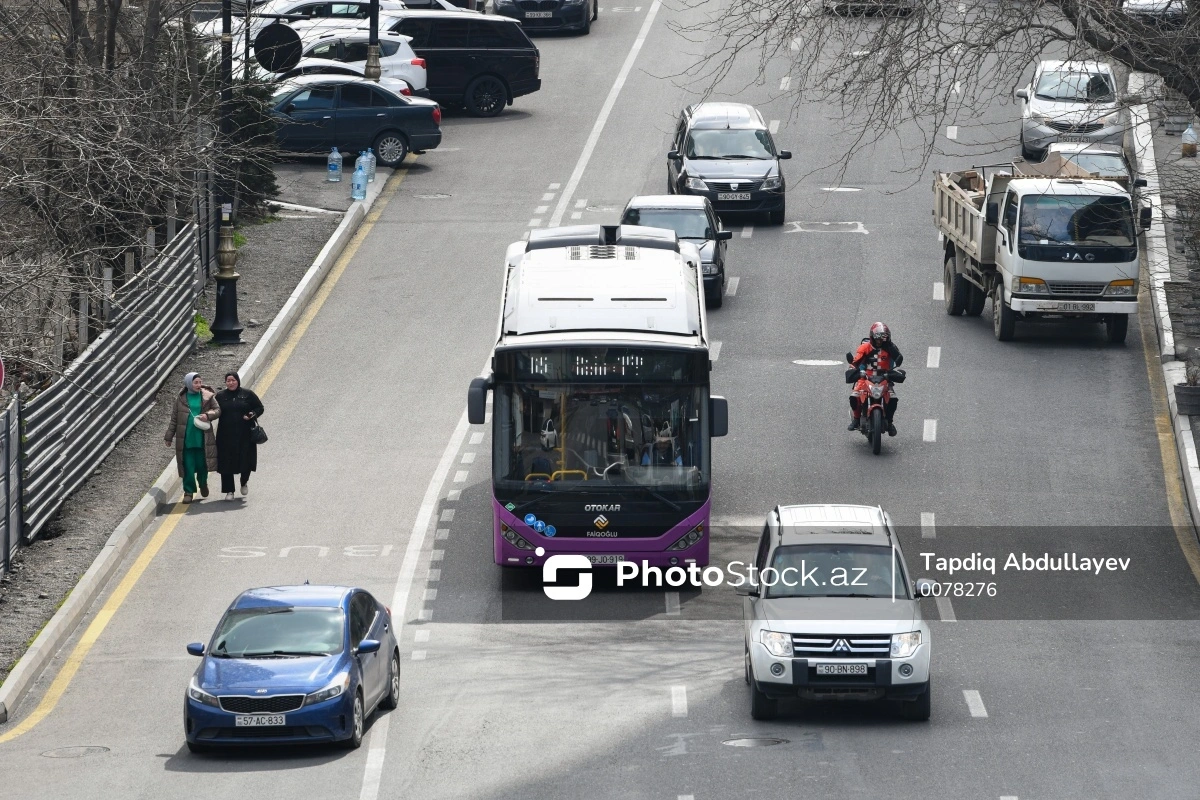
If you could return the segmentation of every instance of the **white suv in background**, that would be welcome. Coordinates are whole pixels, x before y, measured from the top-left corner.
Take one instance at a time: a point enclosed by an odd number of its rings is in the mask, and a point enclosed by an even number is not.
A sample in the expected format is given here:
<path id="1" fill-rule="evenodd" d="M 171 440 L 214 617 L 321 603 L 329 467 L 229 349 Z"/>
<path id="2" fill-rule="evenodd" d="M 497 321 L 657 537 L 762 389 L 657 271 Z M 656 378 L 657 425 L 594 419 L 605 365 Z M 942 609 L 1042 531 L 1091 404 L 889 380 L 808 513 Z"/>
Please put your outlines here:
<path id="1" fill-rule="evenodd" d="M 931 635 L 918 601 L 926 580 L 919 589 L 912 581 L 889 517 L 878 507 L 847 505 L 795 505 L 775 507 L 767 518 L 755 557 L 756 574 L 762 578 L 738 588 L 744 597 L 745 643 L 745 678 L 750 688 L 751 717 L 761 720 L 774 718 L 779 699 L 830 700 L 891 700 L 906 719 L 928 720 L 931 713 L 930 667 Z"/>
<path id="2" fill-rule="evenodd" d="M 302 58 L 295 71 L 310 73 L 318 71 L 322 62 L 338 62 L 338 66 L 350 67 L 356 74 L 361 74 L 366 64 L 369 31 L 358 28 L 321 28 L 301 31 Z M 411 37 L 380 29 L 379 33 L 381 77 L 393 78 L 405 81 L 416 95 L 428 96 L 426 59 L 418 58 L 410 45 Z"/>

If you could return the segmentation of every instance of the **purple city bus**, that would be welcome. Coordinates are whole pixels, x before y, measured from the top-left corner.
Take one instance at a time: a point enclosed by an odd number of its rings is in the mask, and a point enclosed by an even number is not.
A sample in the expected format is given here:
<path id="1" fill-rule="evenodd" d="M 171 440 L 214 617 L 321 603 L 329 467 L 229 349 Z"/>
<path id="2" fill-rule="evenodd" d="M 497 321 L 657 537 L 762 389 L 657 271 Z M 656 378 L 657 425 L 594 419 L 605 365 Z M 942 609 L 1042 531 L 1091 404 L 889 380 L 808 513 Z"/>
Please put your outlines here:
<path id="1" fill-rule="evenodd" d="M 494 556 L 497 565 L 535 567 L 554 554 L 581 554 L 597 565 L 629 560 L 660 566 L 708 565 L 709 543 L 711 437 L 727 433 L 726 400 L 709 395 L 710 355 L 699 254 L 692 243 L 680 242 L 673 231 L 645 227 L 592 225 L 540 230 L 508 248 L 500 323 L 489 376 L 473 380 L 468 395 L 468 419 L 473 425 L 487 422 L 487 392 L 491 390 Z"/>

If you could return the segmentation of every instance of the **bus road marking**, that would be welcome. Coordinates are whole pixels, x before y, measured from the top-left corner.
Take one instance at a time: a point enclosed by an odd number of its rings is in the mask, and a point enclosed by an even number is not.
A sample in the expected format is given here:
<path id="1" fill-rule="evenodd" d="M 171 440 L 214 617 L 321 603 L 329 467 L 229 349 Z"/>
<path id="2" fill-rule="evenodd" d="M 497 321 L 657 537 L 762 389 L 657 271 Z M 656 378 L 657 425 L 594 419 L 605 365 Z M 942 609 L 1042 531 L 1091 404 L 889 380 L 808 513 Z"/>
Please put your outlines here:
<path id="1" fill-rule="evenodd" d="M 989 716 L 978 690 L 963 690 L 964 698 L 967 704 L 972 717 L 981 718 L 985 718 Z"/>
<path id="2" fill-rule="evenodd" d="M 928 349 L 927 364 L 927 368 L 938 368 L 940 364 L 941 347 L 931 346 Z"/>
<path id="3" fill-rule="evenodd" d="M 717 361 L 719 357 L 722 345 L 722 341 L 712 341 L 710 349 L 710 357 L 713 362 Z"/>
<path id="4" fill-rule="evenodd" d="M 665 592 L 665 599 L 666 614 L 675 616 L 680 614 L 680 597 L 678 592 Z"/>
<path id="5" fill-rule="evenodd" d="M 725 293 L 729 297 L 735 296 L 739 287 L 740 277 L 733 277 L 728 280 Z"/>
<path id="6" fill-rule="evenodd" d="M 936 533 L 935 514 L 932 512 L 921 512 L 920 518 L 921 520 L 922 538 L 936 538 Z"/>
<path id="7" fill-rule="evenodd" d="M 941 621 L 951 622 L 957 621 L 950 599 L 947 597 L 939 596 L 934 599 L 938 610 Z"/>
<path id="8" fill-rule="evenodd" d="M 472 451 L 470 451 L 463 454 L 461 461 L 461 463 L 466 464 L 470 464 L 475 461 L 476 453 Z"/>
<path id="9" fill-rule="evenodd" d="M 754 227 L 753 225 L 747 225 L 742 228 L 741 234 L 741 238 L 751 238 L 753 233 Z"/>
<path id="10" fill-rule="evenodd" d="M 460 470 L 456 472 L 452 482 L 459 483 L 465 482 L 469 474 L 469 470 Z"/>
<path id="11" fill-rule="evenodd" d="M 933 285 L 933 300 L 938 301 L 944 301 L 945 297 L 944 292 L 945 287 L 943 282 L 935 282 Z"/>
<path id="12" fill-rule="evenodd" d="M 687 717 L 688 713 L 687 695 L 685 686 L 671 686 L 672 717 Z"/>
<path id="13" fill-rule="evenodd" d="M 935 442 L 937 434 L 937 419 L 926 419 L 924 422 L 923 441 L 928 442 Z"/>

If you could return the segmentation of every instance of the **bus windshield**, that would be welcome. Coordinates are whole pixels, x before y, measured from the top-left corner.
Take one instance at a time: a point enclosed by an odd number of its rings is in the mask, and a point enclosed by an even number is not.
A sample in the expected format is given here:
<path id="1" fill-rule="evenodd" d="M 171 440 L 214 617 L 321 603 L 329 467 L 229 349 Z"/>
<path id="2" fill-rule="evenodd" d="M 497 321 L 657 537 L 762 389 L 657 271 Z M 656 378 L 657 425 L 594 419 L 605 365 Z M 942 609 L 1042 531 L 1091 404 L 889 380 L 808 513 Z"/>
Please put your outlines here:
<path id="1" fill-rule="evenodd" d="M 1129 247 L 1136 243 L 1130 202 L 1126 197 L 1106 196 L 1031 195 L 1023 199 L 1020 212 L 1019 243 L 1024 244 Z"/>

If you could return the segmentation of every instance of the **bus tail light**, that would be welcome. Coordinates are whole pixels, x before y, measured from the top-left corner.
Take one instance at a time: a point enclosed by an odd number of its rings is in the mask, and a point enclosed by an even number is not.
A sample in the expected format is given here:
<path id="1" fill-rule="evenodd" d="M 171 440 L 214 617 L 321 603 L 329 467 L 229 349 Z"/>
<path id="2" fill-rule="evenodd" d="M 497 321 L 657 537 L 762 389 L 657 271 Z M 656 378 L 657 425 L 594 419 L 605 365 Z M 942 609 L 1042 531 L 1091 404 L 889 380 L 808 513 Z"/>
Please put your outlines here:
<path id="1" fill-rule="evenodd" d="M 700 540 L 704 534 L 704 524 L 699 524 L 687 534 L 679 539 L 666 550 L 671 551 L 675 551 L 687 549 Z"/>

